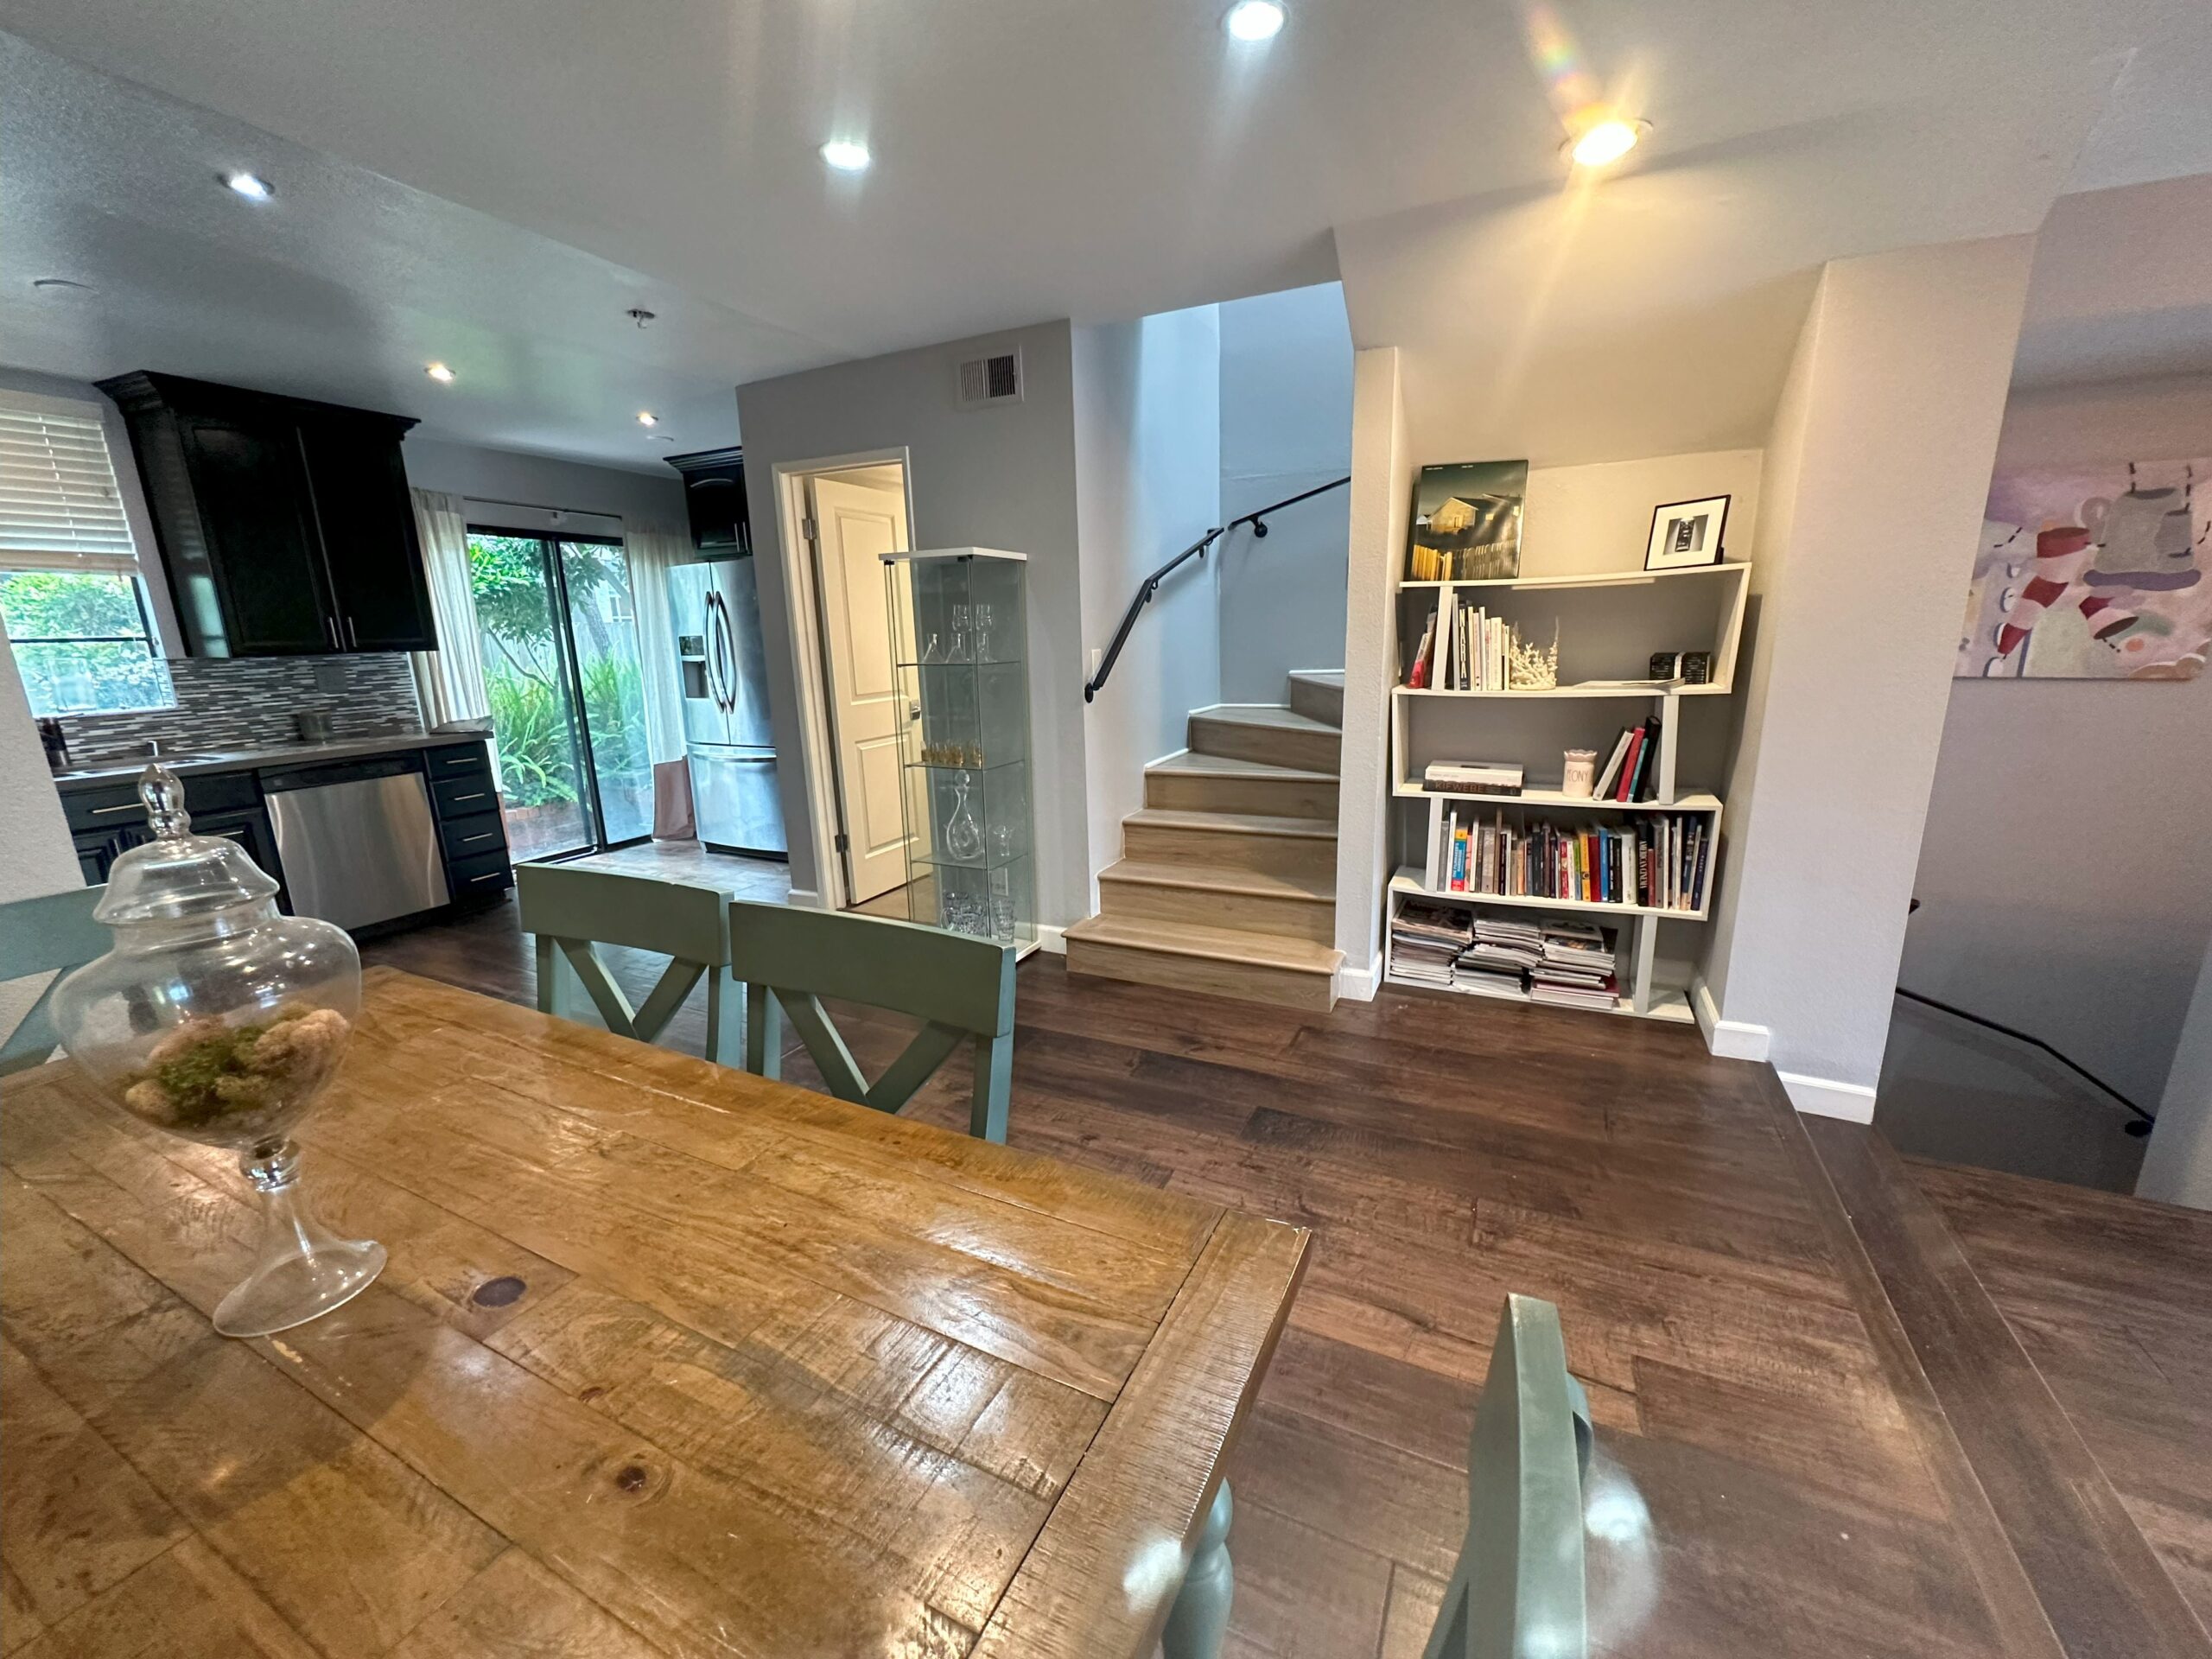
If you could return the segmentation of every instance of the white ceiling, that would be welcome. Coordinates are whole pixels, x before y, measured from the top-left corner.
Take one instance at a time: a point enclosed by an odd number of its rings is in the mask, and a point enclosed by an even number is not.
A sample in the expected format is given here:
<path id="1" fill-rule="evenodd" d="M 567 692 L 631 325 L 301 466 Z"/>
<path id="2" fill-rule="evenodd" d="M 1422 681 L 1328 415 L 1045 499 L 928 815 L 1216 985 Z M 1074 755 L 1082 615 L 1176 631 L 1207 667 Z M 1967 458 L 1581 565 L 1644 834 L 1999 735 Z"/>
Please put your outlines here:
<path id="1" fill-rule="evenodd" d="M 1688 435 L 1727 438 L 1768 385 L 1770 338 L 1787 333 L 1810 265 L 1837 252 L 2032 225 L 2068 179 L 2103 186 L 2212 170 L 2212 53 L 2202 0 L 1860 0 L 1841 6 L 1754 0 L 1560 0 L 1556 8 L 1597 83 L 1655 123 L 1642 171 L 1606 186 L 1567 238 L 1558 125 L 1516 5 L 1447 0 L 1291 0 L 1291 27 L 1258 50 L 1225 38 L 1219 0 L 659 0 L 650 7 L 568 0 L 0 0 L 0 24 L 75 62 L 3 40 L 0 357 L 64 374 L 162 367 L 398 407 L 443 435 L 650 467 L 633 413 L 652 406 L 687 449 L 734 437 L 733 385 L 796 367 L 1056 317 L 1116 319 L 1344 276 L 1359 338 L 1436 343 L 1435 395 L 1467 384 L 1449 364 L 1461 318 L 1487 305 L 1517 321 L 1522 383 L 1552 360 L 1596 364 L 1656 325 L 1682 343 L 1635 373 L 1701 401 L 1697 365 L 1719 364 L 1711 409 L 1677 423 Z M 865 137 L 878 164 L 858 181 L 829 175 L 814 151 L 830 135 Z M 211 175 L 241 163 L 266 173 L 281 194 L 258 209 L 221 194 Z M 67 307 L 26 302 L 29 276 L 85 276 L 102 292 Z M 462 371 L 450 392 L 421 380 L 432 355 Z M 664 321 L 640 337 L 619 315 L 642 302 Z M 86 76 L 81 63 L 197 107 Z M 1492 257 L 1498 228 L 1522 269 Z"/>

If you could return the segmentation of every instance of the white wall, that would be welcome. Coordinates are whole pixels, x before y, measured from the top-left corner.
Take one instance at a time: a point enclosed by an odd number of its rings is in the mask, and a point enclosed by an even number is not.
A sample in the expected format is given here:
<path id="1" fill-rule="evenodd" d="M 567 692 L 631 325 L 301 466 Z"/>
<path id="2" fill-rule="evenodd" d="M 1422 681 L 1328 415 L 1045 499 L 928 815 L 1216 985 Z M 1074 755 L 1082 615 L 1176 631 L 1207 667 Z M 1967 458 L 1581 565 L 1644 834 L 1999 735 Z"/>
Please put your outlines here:
<path id="1" fill-rule="evenodd" d="M 1900 978 L 1909 987 L 2043 1037 L 2150 1109 L 2161 1096 L 2212 931 L 2212 675 L 2185 682 L 1962 679 L 1953 683 L 1915 888 L 1923 906 L 1909 927 Z M 1882 1078 L 1885 1122 L 1902 1113 L 1963 1116 L 1961 1134 L 2049 1135 L 2060 1146 L 2098 1138 L 2118 1109 L 2060 1068 L 1940 1015 L 1899 1005 Z M 2000 468 L 2164 459 L 2212 454 L 2212 376 L 2016 392 L 2008 405 L 1996 461 Z"/>
<path id="2" fill-rule="evenodd" d="M 917 548 L 980 545 L 1027 554 L 1033 802 L 1036 809 L 1039 921 L 1062 926 L 1085 915 L 1088 884 L 1082 655 L 1071 326 L 1059 321 L 755 382 L 738 389 L 774 728 L 795 889 L 822 891 L 813 851 L 810 798 L 797 758 L 803 753 L 775 476 L 778 467 L 887 450 L 906 452 Z M 1024 401 L 1009 406 L 964 410 L 956 406 L 957 365 L 965 358 L 1018 345 L 1025 378 Z"/>
<path id="3" fill-rule="evenodd" d="M 1118 324 L 1077 327 L 1072 336 L 1073 416 L 1084 674 L 1110 640 L 1141 579 L 1222 518 L 1221 310 L 1210 306 Z M 1096 874 L 1121 857 L 1121 819 L 1142 805 L 1144 765 L 1183 748 L 1188 711 L 1222 701 L 1223 622 L 1217 558 L 1189 562 L 1170 577 L 1138 620 L 1108 683 L 1083 712 L 1088 789 L 1085 915 L 1096 908 Z"/>
<path id="4" fill-rule="evenodd" d="M 1407 541 L 1414 470 L 1398 349 L 1381 346 L 1361 350 L 1355 355 L 1348 537 L 1349 565 L 1344 657 L 1345 679 L 1341 749 L 1335 944 L 1345 954 L 1339 981 L 1342 995 L 1363 1000 L 1374 996 L 1381 972 L 1381 920 L 1388 861 L 1389 799 L 1388 703 L 1398 656 L 1393 581 Z"/>
<path id="5" fill-rule="evenodd" d="M 1956 645 L 1956 630 L 1996 444 L 2033 246 L 2031 238 L 1999 238 L 1837 261 L 1824 270 L 1770 436 L 1755 559 L 1767 561 L 1744 742 L 1727 797 L 1733 823 L 1705 975 L 1721 1018 L 1770 1032 L 1772 1058 L 1801 1109 L 1871 1116 Z"/>
<path id="6" fill-rule="evenodd" d="M 686 521 L 683 481 L 672 468 L 662 467 L 664 476 L 413 436 L 404 442 L 402 453 L 410 485 L 418 488 L 448 492 L 475 499 L 513 503 L 683 525 Z"/>
<path id="7" fill-rule="evenodd" d="M 2136 1189 L 2139 1196 L 2212 1210 L 2212 949 L 2208 949 L 2187 1014 Z"/>
<path id="8" fill-rule="evenodd" d="M 1219 513 L 1217 524 L 1345 476 L 1351 471 L 1353 353 L 1341 285 L 1333 283 L 1224 303 L 1220 308 Z M 1350 505 L 1347 493 L 1339 490 L 1292 508 L 1271 521 L 1264 540 L 1241 527 L 1221 550 L 1221 699 L 1231 702 L 1281 703 L 1290 670 L 1342 668 Z"/>
<path id="9" fill-rule="evenodd" d="M 57 792 L 52 782 L 22 684 L 7 642 L 4 624 L 0 624 L 0 846 L 7 854 L 0 861 L 0 904 L 79 887 L 83 882 Z M 10 1032 L 43 988 L 42 980 L 0 984 L 0 1037 Z"/>

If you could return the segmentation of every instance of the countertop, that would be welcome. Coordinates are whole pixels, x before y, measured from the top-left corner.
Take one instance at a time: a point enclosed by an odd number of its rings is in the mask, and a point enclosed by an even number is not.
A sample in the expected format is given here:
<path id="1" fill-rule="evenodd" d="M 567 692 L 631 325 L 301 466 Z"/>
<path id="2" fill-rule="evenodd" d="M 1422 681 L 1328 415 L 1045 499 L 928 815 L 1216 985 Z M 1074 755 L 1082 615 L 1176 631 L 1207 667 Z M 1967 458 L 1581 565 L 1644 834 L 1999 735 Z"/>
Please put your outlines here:
<path id="1" fill-rule="evenodd" d="M 459 732 L 436 733 L 410 731 L 335 740 L 325 742 L 212 752 L 181 750 L 159 757 L 181 777 L 228 772 L 264 771 L 409 750 L 486 741 L 489 734 Z M 147 757 L 101 759 L 52 775 L 58 788 L 64 791 L 111 785 L 135 779 L 147 766 Z"/>

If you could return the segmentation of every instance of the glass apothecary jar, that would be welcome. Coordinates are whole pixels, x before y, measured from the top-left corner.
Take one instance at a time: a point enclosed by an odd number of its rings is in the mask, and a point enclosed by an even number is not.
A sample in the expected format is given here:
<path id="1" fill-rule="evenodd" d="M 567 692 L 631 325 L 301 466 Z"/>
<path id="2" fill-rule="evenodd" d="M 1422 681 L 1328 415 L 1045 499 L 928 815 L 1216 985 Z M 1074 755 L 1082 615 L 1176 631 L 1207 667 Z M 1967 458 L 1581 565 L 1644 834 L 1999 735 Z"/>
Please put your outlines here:
<path id="1" fill-rule="evenodd" d="M 298 1187 L 299 1150 L 290 1135 L 319 1102 L 342 1061 L 360 1011 L 360 967 L 352 938 L 330 923 L 278 913 L 276 883 L 229 838 L 192 835 L 181 780 L 158 764 L 148 768 L 140 785 L 152 838 L 118 856 L 93 915 L 115 932 L 114 949 L 70 974 L 55 988 L 52 1014 L 64 1047 L 86 1074 L 125 1111 L 157 1128 L 195 1142 L 233 1151 L 264 1205 L 264 1243 L 253 1271 L 218 1305 L 213 1323 L 225 1335 L 253 1336 L 290 1328 L 344 1303 L 374 1280 L 385 1261 L 380 1243 L 340 1238 L 317 1224 Z"/>
<path id="2" fill-rule="evenodd" d="M 899 725 L 910 919 L 1014 944 L 1024 954 L 1037 943 L 1026 620 L 1026 556 L 980 548 L 884 555 L 895 677 L 903 717 Z"/>

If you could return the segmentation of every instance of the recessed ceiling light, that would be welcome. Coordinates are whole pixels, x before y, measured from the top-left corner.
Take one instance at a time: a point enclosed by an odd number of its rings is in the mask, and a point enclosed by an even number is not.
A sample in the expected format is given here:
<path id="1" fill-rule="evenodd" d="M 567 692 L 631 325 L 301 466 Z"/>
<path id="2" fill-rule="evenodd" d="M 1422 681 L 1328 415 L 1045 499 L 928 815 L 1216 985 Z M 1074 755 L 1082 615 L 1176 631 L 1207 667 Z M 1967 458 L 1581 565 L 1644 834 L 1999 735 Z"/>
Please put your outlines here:
<path id="1" fill-rule="evenodd" d="M 821 145 L 820 153 L 824 162 L 834 169 L 851 175 L 864 172 L 871 164 L 871 155 L 867 144 L 855 140 L 836 139 Z"/>
<path id="2" fill-rule="evenodd" d="M 1606 166 L 1622 158 L 1637 144 L 1649 124 L 1621 118 L 1609 118 L 1595 122 L 1573 140 L 1568 151 L 1576 165 L 1592 168 Z"/>
<path id="3" fill-rule="evenodd" d="M 1278 0 L 1240 0 L 1226 15 L 1224 25 L 1230 35 L 1238 41 L 1255 42 L 1270 39 L 1281 31 L 1287 20 L 1287 11 Z"/>
<path id="4" fill-rule="evenodd" d="M 640 424 L 650 428 L 657 425 L 658 417 L 652 411 L 639 411 L 636 418 Z"/>
<path id="5" fill-rule="evenodd" d="M 455 372 L 441 360 L 426 365 L 425 373 L 431 378 L 442 384 L 452 384 L 456 378 Z"/>
<path id="6" fill-rule="evenodd" d="M 273 188 L 265 180 L 250 172 L 239 170 L 225 175 L 224 182 L 233 192 L 250 200 L 264 201 L 274 195 Z"/>

